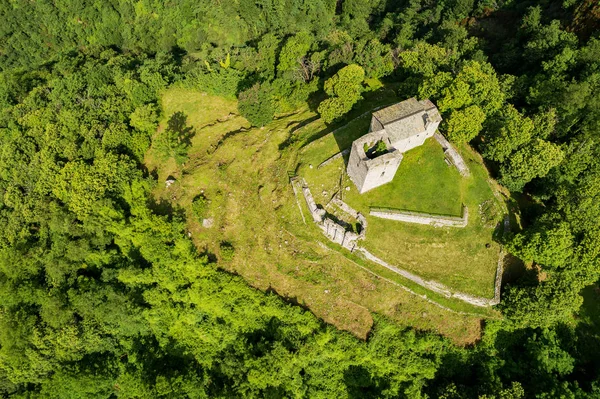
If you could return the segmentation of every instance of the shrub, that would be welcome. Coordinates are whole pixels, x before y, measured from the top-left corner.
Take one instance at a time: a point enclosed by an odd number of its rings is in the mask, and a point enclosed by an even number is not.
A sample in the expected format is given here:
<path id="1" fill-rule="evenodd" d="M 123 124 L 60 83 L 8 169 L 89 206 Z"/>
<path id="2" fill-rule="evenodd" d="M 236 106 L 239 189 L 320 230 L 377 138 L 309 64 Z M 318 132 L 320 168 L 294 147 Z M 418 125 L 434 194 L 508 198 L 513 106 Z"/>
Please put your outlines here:
<path id="1" fill-rule="evenodd" d="M 239 94 L 238 102 L 238 109 L 241 115 L 245 117 L 253 126 L 263 126 L 273 120 L 275 109 L 272 99 L 270 87 L 268 85 L 256 83 L 253 87 Z"/>
<path id="2" fill-rule="evenodd" d="M 230 243 L 225 241 L 220 243 L 220 249 L 221 259 L 225 261 L 229 261 L 232 260 L 235 254 L 235 250 L 234 246 Z"/>
<path id="3" fill-rule="evenodd" d="M 195 217 L 199 220 L 201 220 L 205 218 L 208 209 L 209 201 L 202 193 L 193 199 L 192 204 L 192 210 Z"/>

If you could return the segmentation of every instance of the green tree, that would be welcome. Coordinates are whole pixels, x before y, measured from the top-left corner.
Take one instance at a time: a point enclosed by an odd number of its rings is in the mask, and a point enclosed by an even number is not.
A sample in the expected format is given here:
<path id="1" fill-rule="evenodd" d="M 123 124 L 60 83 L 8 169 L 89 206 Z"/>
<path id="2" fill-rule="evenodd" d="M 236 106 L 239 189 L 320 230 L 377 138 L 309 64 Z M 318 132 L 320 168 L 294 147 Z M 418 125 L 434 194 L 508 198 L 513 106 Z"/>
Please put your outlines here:
<path id="1" fill-rule="evenodd" d="M 539 139 L 534 139 L 529 146 L 527 145 L 514 152 L 507 162 L 503 164 L 500 170 L 502 176 L 501 181 L 510 191 L 522 191 L 523 187 L 534 178 L 544 176 L 554 167 L 560 164 L 564 158 L 564 153 L 558 145 Z"/>
<path id="2" fill-rule="evenodd" d="M 319 106 L 318 111 L 326 123 L 330 123 L 338 119 L 351 110 L 353 105 L 362 98 L 361 93 L 363 90 L 363 83 L 365 75 L 363 68 L 354 64 L 345 67 L 325 82 L 325 91 L 330 97 L 322 102 Z"/>
<path id="3" fill-rule="evenodd" d="M 270 85 L 257 83 L 249 89 L 240 93 L 238 100 L 238 109 L 241 115 L 245 117 L 253 126 L 264 126 L 273 120 L 275 109 L 272 98 Z"/>
<path id="4" fill-rule="evenodd" d="M 517 234 L 511 241 L 507 248 L 514 254 L 526 261 L 534 261 L 543 265 L 558 268 L 567 266 L 573 255 L 574 238 L 567 223 L 560 223 L 557 227 L 552 227 L 541 225 L 525 230 L 525 232 Z"/>
<path id="5" fill-rule="evenodd" d="M 482 125 L 485 119 L 485 114 L 478 106 L 473 105 L 463 109 L 457 110 L 451 113 L 449 120 L 446 124 L 447 134 L 448 138 L 453 141 L 458 143 L 470 141 L 478 135 L 482 128 Z"/>

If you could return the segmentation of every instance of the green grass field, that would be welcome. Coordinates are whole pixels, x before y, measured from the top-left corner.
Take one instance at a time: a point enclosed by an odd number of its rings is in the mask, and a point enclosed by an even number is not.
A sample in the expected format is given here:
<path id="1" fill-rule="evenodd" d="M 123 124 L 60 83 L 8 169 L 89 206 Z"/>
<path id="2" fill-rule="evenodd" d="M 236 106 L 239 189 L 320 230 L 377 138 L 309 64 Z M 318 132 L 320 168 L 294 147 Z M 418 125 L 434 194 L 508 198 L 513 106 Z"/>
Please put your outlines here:
<path id="1" fill-rule="evenodd" d="M 164 117 L 181 110 L 187 114 L 189 123 L 196 129 L 189 160 L 180 168 L 173 162 L 158 162 L 150 151 L 145 159 L 148 168 L 157 172 L 161 183 L 169 174 L 177 179 L 168 189 L 162 183 L 155 189 L 156 202 L 164 201 L 183 208 L 188 216 L 188 228 L 199 251 L 220 257 L 219 242 L 228 241 L 236 248 L 232 261 L 220 260 L 220 266 L 242 276 L 256 288 L 275 291 L 292 302 L 303 305 L 327 322 L 365 339 L 373 323 L 372 312 L 384 315 L 404 326 L 436 332 L 448 337 L 458 344 L 469 345 L 480 337 L 482 317 L 499 317 L 495 311 L 470 306 L 458 301 L 440 297 L 374 265 L 367 264 L 338 248 L 327 240 L 309 219 L 304 224 L 289 181 L 289 172 L 294 171 L 299 160 L 298 146 L 313 141 L 309 146 L 319 147 L 321 140 L 312 141 L 331 130 L 315 117 L 315 113 L 305 110 L 278 119 L 264 128 L 244 130 L 249 126 L 245 119 L 238 116 L 235 102 L 183 89 L 170 89 L 163 94 Z M 193 216 L 191 210 L 192 199 L 202 192 L 210 201 L 207 217 L 214 219 L 214 226 L 206 229 Z M 361 108 L 351 112 L 355 117 L 379 104 L 385 104 L 396 100 L 393 91 L 382 91 L 367 98 Z M 422 297 L 424 295 L 440 303 L 441 307 Z M 418 294 L 411 293 L 399 285 L 404 285 Z M 332 165 L 328 173 L 334 174 L 336 167 Z M 369 118 L 351 123 L 358 125 Z"/>

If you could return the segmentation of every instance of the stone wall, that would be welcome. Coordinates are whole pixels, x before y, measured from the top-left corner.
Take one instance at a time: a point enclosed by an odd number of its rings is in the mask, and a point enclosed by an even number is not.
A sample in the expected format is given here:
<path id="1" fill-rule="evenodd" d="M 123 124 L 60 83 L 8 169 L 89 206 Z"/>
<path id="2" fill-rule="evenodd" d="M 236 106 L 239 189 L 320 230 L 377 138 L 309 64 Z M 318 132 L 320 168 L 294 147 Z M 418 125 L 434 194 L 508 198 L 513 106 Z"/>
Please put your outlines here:
<path id="1" fill-rule="evenodd" d="M 461 175 L 466 176 L 470 176 L 470 171 L 464 160 L 458 151 L 438 132 L 433 135 L 436 140 L 441 145 L 443 149 L 447 159 L 456 167 Z"/>
<path id="2" fill-rule="evenodd" d="M 496 305 L 496 296 L 491 299 L 475 296 L 458 291 L 454 291 L 448 287 L 438 282 L 424 279 L 414 274 L 391 265 L 372 254 L 364 248 L 358 247 L 357 251 L 361 253 L 365 258 L 382 266 L 423 287 L 449 298 L 455 298 L 473 305 L 481 307 L 486 307 Z"/>
<path id="3" fill-rule="evenodd" d="M 336 243 L 353 252 L 356 247 L 356 241 L 364 238 L 366 229 L 365 230 L 366 224 L 364 225 L 360 235 L 350 231 L 346 231 L 346 228 L 332 219 L 326 216 L 327 215 L 325 210 L 317 206 L 308 186 L 304 180 L 302 180 L 302 191 L 313 220 L 328 238 L 335 243 Z M 364 221 L 364 217 L 348 206 L 351 215 L 354 214 L 359 215 Z M 294 185 L 297 181 L 292 182 Z"/>
<path id="4" fill-rule="evenodd" d="M 383 208 L 370 208 L 370 215 L 375 217 L 400 221 L 410 223 L 414 223 L 434 226 L 435 227 L 457 227 L 462 228 L 467 226 L 468 222 L 468 208 L 463 205 L 462 213 L 462 217 L 447 216 L 416 212 L 405 211 Z"/>
<path id="5" fill-rule="evenodd" d="M 324 161 L 320 164 L 318 165 L 317 169 L 321 168 L 327 165 L 335 160 L 344 156 L 345 155 L 349 154 L 351 149 L 349 148 L 335 154 Z"/>
<path id="6" fill-rule="evenodd" d="M 361 194 L 369 190 L 389 182 L 392 180 L 402 160 L 402 154 L 390 145 L 389 140 L 385 131 L 379 131 L 370 133 L 354 141 L 352 145 L 347 167 L 347 173 Z M 388 145 L 389 152 L 372 159 L 368 158 L 364 150 L 364 146 L 374 145 L 379 140 L 385 141 Z"/>

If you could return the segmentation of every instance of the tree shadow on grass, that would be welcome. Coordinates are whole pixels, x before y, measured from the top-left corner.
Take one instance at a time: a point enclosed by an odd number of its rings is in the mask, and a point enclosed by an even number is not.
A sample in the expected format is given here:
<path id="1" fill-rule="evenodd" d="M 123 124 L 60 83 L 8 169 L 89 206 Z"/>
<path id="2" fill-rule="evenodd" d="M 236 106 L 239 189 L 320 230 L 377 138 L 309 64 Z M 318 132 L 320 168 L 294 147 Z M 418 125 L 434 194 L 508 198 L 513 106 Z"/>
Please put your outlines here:
<path id="1" fill-rule="evenodd" d="M 185 220 L 185 211 L 182 207 L 178 206 L 174 206 L 171 202 L 163 198 L 157 199 L 153 197 L 149 197 L 147 204 L 148 208 L 157 215 L 163 216 L 167 216 L 171 220 Z"/>
<path id="2" fill-rule="evenodd" d="M 389 105 L 399 100 L 394 89 L 390 86 L 384 86 L 374 91 L 370 92 L 364 94 L 364 99 L 355 105 L 351 111 L 339 120 L 329 125 L 325 128 L 307 137 L 303 142 L 303 146 L 305 146 L 331 133 L 332 132 L 340 152 L 349 148 L 354 140 L 368 133 L 371 116 L 371 113 L 376 109 L 383 106 Z"/>
<path id="3" fill-rule="evenodd" d="M 187 116 L 183 111 L 178 111 L 171 115 L 167 123 L 167 129 L 176 133 L 180 143 L 182 143 L 187 146 L 191 146 L 191 139 L 194 134 L 194 129 L 190 126 L 187 125 Z"/>

